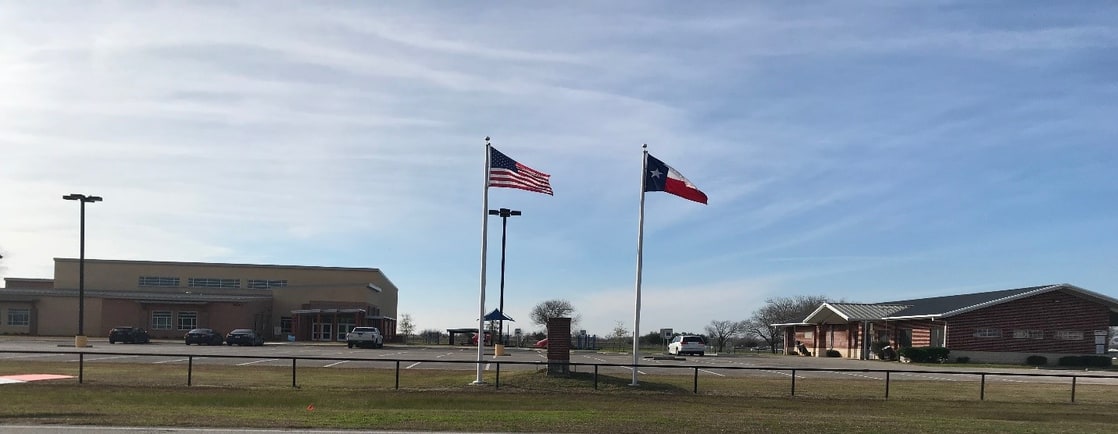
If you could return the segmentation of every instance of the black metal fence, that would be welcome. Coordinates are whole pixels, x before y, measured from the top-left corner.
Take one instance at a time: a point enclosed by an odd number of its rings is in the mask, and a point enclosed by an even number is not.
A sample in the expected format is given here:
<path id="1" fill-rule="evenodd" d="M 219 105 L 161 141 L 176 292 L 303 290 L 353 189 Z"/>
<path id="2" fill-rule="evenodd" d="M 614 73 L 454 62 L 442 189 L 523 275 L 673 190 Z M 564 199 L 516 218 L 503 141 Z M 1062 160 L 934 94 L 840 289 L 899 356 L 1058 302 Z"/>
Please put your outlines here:
<path id="1" fill-rule="evenodd" d="M 1062 374 L 1050 373 L 925 370 L 915 369 L 880 369 L 783 367 L 684 365 L 654 365 L 603 363 L 583 363 L 569 362 L 573 370 L 584 367 L 591 371 L 594 390 L 599 388 L 599 372 L 601 368 L 644 369 L 650 368 L 689 371 L 692 377 L 692 393 L 699 393 L 700 371 L 763 371 L 771 373 L 788 373 L 790 380 L 790 396 L 797 396 L 797 373 L 819 372 L 869 374 L 873 373 L 884 375 L 882 397 L 889 400 L 892 375 L 897 374 L 926 374 L 958 376 L 979 376 L 978 399 L 986 400 L 987 378 L 991 376 L 1002 377 L 1066 378 L 1070 383 L 1070 401 L 1075 402 L 1079 379 L 1108 379 L 1118 384 L 1118 376 L 1110 375 L 1075 373 Z M 291 372 L 291 388 L 298 388 L 297 368 L 299 360 L 338 362 L 357 361 L 394 364 L 395 390 L 400 388 L 401 363 L 416 363 L 431 362 L 467 365 L 487 364 L 495 366 L 495 388 L 501 388 L 500 375 L 502 366 L 529 366 L 538 369 L 547 369 L 547 361 L 449 360 L 380 358 L 376 359 L 335 357 L 297 356 L 268 356 L 269 360 L 290 360 Z M 193 386 L 194 358 L 207 358 L 243 359 L 251 357 L 242 355 L 198 354 L 160 354 L 116 352 L 52 351 L 28 350 L 0 350 L 0 353 L 67 355 L 78 355 L 78 383 L 84 383 L 85 355 L 108 356 L 176 357 L 186 358 L 186 386 Z"/>

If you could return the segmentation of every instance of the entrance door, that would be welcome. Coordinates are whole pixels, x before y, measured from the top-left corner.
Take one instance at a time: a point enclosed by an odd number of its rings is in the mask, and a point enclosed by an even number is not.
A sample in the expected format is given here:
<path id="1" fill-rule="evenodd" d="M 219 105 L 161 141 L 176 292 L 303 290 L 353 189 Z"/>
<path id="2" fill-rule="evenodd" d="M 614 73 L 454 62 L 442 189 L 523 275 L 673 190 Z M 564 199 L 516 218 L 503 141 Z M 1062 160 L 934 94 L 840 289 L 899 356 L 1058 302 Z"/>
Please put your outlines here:
<path id="1" fill-rule="evenodd" d="M 332 323 L 319 323 L 317 322 L 312 324 L 312 341 L 332 341 L 332 331 L 333 333 Z"/>
<path id="2" fill-rule="evenodd" d="M 346 334 L 356 326 L 355 320 L 351 318 L 338 318 L 338 327 L 336 339 L 338 341 L 342 341 L 346 340 Z"/>

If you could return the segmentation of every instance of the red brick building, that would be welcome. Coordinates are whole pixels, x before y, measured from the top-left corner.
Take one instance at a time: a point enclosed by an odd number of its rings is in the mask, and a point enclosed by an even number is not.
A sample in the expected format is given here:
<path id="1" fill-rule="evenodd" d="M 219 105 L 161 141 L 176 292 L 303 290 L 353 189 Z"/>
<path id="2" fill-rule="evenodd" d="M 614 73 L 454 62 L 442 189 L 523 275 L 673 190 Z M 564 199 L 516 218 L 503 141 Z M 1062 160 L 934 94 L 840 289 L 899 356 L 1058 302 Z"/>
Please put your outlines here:
<path id="1" fill-rule="evenodd" d="M 1118 326 L 1118 300 L 1067 283 L 978 293 L 870 304 L 848 303 L 824 303 L 800 323 L 783 324 L 785 353 L 791 353 L 800 342 L 815 356 L 825 356 L 829 350 L 838 352 L 842 357 L 864 359 L 876 358 L 875 350 L 887 345 L 893 348 L 916 347 L 947 347 L 952 358 L 969 357 L 972 361 L 1022 363 L 1029 355 L 1043 355 L 1053 363 L 1061 356 L 1098 354 L 1106 351 L 1110 326 Z"/>

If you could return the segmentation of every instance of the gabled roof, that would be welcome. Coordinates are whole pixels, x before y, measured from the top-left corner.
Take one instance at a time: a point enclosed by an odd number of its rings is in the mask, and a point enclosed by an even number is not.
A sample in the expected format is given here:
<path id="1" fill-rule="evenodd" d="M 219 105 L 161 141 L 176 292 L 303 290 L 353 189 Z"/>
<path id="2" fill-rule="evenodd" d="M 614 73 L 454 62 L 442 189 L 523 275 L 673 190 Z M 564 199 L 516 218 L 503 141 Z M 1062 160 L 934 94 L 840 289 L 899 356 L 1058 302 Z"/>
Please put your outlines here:
<path id="1" fill-rule="evenodd" d="M 1071 292 L 1105 305 L 1113 312 L 1118 312 L 1118 299 L 1113 298 L 1065 283 L 985 292 L 868 304 L 846 303 L 825 303 L 805 318 L 804 323 L 818 324 L 853 321 L 914 319 L 919 318 L 945 318 L 1023 298 L 1059 290 Z"/>
<path id="2" fill-rule="evenodd" d="M 807 317 L 803 322 L 812 324 L 842 322 L 875 320 L 892 315 L 909 307 L 908 305 L 892 304 L 830 303 L 824 303 Z"/>

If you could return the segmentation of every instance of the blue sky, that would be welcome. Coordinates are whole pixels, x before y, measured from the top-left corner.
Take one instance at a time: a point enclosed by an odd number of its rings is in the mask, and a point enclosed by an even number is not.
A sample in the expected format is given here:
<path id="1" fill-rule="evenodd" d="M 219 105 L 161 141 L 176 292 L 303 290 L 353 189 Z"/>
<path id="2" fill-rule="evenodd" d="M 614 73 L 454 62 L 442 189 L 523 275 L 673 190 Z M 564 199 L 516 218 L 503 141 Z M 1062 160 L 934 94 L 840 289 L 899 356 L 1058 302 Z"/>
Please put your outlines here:
<path id="1" fill-rule="evenodd" d="M 713 320 L 744 320 L 769 297 L 818 294 L 848 301 L 871 302 L 1065 282 L 1118 297 L 1118 145 L 1118 6 L 1111 2 L 934 1 L 916 2 L 625 2 L 1 2 L 0 12 L 0 178 L 5 198 L 0 208 L 0 277 L 52 277 L 52 257 L 77 257 L 77 206 L 59 198 L 66 193 L 100 194 L 106 200 L 87 209 L 87 258 L 379 267 L 400 289 L 400 312 L 410 314 L 420 329 L 477 325 L 485 136 L 508 156 L 551 175 L 555 197 L 508 189 L 491 189 L 490 206 L 524 211 L 509 221 L 505 310 L 529 331 L 528 310 L 545 299 L 568 298 L 583 316 L 578 328 L 607 335 L 618 322 L 632 330 L 642 143 L 710 197 L 708 207 L 659 192 L 647 195 L 641 334 L 664 327 L 698 332 Z M 498 299 L 500 219 L 489 219 L 489 310 Z"/>

